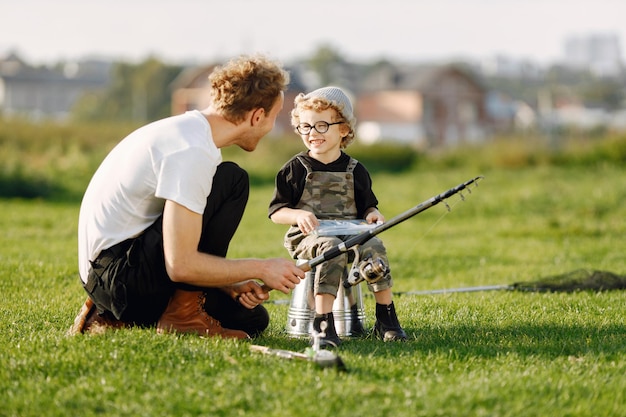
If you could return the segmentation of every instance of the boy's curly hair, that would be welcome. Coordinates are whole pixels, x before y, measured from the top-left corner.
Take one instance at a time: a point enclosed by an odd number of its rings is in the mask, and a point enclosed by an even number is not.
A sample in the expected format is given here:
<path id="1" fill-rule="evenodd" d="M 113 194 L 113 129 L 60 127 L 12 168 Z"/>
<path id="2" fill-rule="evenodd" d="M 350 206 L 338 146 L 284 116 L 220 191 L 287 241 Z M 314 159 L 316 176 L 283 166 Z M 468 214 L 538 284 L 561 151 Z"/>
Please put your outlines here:
<path id="1" fill-rule="evenodd" d="M 243 55 L 230 61 L 225 65 L 216 67 L 209 76 L 212 101 L 213 106 L 229 121 L 233 123 L 240 123 L 245 117 L 246 113 L 253 109 L 262 108 L 269 113 L 281 92 L 286 91 L 289 81 L 289 75 L 278 62 L 269 59 L 261 55 L 249 56 Z"/>

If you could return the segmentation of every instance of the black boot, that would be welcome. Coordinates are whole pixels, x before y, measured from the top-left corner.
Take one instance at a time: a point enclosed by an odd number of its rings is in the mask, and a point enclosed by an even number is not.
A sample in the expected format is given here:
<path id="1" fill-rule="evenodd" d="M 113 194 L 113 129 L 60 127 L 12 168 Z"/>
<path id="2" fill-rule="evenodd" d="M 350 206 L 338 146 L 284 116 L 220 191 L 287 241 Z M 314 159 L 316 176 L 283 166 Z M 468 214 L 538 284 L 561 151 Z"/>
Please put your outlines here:
<path id="1" fill-rule="evenodd" d="M 359 317 L 358 311 L 358 307 L 356 304 L 351 306 L 351 323 L 350 332 L 351 336 L 356 337 L 361 337 L 366 335 L 367 333 L 363 326 L 363 325 Z"/>
<path id="2" fill-rule="evenodd" d="M 376 304 L 376 320 L 374 330 L 375 335 L 384 341 L 402 341 L 407 339 L 407 335 L 401 327 L 396 314 L 393 302 L 391 304 L 387 305 Z"/>
<path id="3" fill-rule="evenodd" d="M 320 333 L 324 333 L 324 336 L 320 338 L 320 348 L 329 348 L 338 347 L 341 343 L 341 339 L 338 337 L 335 326 L 333 313 L 320 314 L 316 314 L 314 318 L 313 324 L 313 328 L 314 332 Z M 325 329 L 322 331 L 322 323 L 326 323 Z M 310 342 L 314 345 L 314 339 Z"/>

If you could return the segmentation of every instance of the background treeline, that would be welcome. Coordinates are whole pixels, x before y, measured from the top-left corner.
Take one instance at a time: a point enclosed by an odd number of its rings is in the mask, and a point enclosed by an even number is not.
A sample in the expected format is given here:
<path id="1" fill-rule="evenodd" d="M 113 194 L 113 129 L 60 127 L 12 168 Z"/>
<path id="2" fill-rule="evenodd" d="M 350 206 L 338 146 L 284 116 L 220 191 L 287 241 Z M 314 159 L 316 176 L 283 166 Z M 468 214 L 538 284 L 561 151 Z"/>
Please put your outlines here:
<path id="1" fill-rule="evenodd" d="M 151 57 L 139 63 L 118 62 L 112 66 L 110 87 L 102 91 L 86 94 L 74 106 L 69 123 L 61 124 L 50 122 L 31 123 L 25 120 L 3 118 L 0 113 L 0 197 L 16 197 L 78 200 L 99 163 L 116 143 L 134 129 L 149 121 L 170 116 L 172 84 L 184 68 L 177 65 L 170 65 Z M 349 147 L 350 153 L 366 164 L 373 173 L 380 171 L 395 172 L 413 169 L 443 169 L 471 164 L 482 171 L 495 168 L 514 168 L 544 164 L 584 164 L 623 163 L 626 157 L 626 134 L 613 134 L 603 127 L 588 132 L 572 131 L 527 132 L 514 136 L 494 138 L 479 146 L 423 151 L 405 145 L 383 144 L 368 147 L 355 143 Z M 568 91 L 587 103 L 614 108 L 624 101 L 624 80 L 599 78 L 587 72 L 552 66 L 541 76 L 511 78 L 479 75 L 480 82 L 487 88 L 527 100 L 531 105 L 540 91 Z M 274 174 L 289 157 L 304 148 L 295 135 L 284 137 L 267 137 L 256 152 L 249 154 L 236 149 L 225 149 L 225 159 L 235 159 L 249 170 L 253 183 L 267 183 L 273 181 Z M 386 63 L 381 61 L 361 64 L 345 62 L 343 56 L 330 46 L 321 46 L 314 54 L 294 64 L 308 67 L 322 85 L 337 82 L 337 68 L 349 68 L 352 73 L 366 73 Z"/>
<path id="2" fill-rule="evenodd" d="M 155 57 L 149 57 L 139 63 L 115 62 L 112 66 L 109 87 L 102 91 L 87 94 L 78 101 L 72 110 L 72 119 L 76 121 L 132 121 L 140 123 L 161 118 L 170 115 L 172 84 L 186 67 L 167 63 Z M 475 76 L 477 81 L 487 90 L 501 93 L 517 100 L 522 100 L 534 108 L 539 107 L 538 98 L 546 94 L 574 100 L 593 108 L 602 108 L 613 110 L 621 108 L 626 100 L 626 75 L 611 77 L 598 76 L 588 70 L 576 69 L 556 64 L 546 68 L 522 71 L 513 75 L 491 74 L 476 64 L 468 62 L 452 62 Z M 330 45 L 321 45 L 313 54 L 288 64 L 286 68 L 297 67 L 309 74 L 320 85 L 336 84 L 343 85 L 346 78 L 364 76 L 381 67 L 398 65 L 385 59 L 366 63 L 346 61 L 345 56 Z"/>
<path id="3" fill-rule="evenodd" d="M 127 122 L 85 122 L 69 124 L 58 124 L 51 122 L 34 124 L 21 120 L 0 119 L 0 197 L 41 198 L 56 200 L 79 200 L 94 172 L 104 157 L 118 141 L 140 125 Z M 623 165 L 626 161 L 626 134 L 608 134 L 599 138 L 561 138 L 553 140 L 539 136 L 526 136 L 493 138 L 480 145 L 470 145 L 438 150 L 418 150 L 406 145 L 386 143 L 370 146 L 354 143 L 348 149 L 350 154 L 365 164 L 373 174 L 381 172 L 391 173 L 412 170 L 442 170 L 450 168 L 468 167 L 484 173 L 496 169 L 515 169 L 533 166 L 550 165 L 592 167 L 607 164 Z M 248 153 L 234 147 L 223 149 L 224 159 L 238 162 L 249 171 L 253 185 L 272 183 L 276 172 L 291 156 L 304 148 L 295 134 L 283 137 L 267 136 L 255 152 Z"/>
<path id="4" fill-rule="evenodd" d="M 126 122 L 134 121 L 140 123 L 169 116 L 171 112 L 171 99 L 172 91 L 171 84 L 183 70 L 182 66 L 166 64 L 155 58 L 149 58 L 138 64 L 134 64 L 123 62 L 116 63 L 112 66 L 109 87 L 101 91 L 87 93 L 76 102 L 71 113 L 72 120 L 81 122 L 88 121 Z"/>

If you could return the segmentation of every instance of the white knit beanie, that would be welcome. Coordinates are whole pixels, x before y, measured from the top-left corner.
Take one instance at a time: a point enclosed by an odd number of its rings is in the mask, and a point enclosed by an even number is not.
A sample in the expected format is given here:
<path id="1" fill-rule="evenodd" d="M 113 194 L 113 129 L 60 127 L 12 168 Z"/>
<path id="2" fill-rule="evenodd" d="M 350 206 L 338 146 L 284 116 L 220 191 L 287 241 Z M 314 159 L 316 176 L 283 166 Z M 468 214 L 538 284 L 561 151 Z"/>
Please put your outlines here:
<path id="1" fill-rule="evenodd" d="M 314 98 L 316 97 L 325 99 L 336 105 L 341 111 L 342 115 L 346 120 L 351 121 L 354 119 L 352 104 L 346 93 L 337 87 L 330 86 L 328 87 L 324 87 L 313 91 L 305 95 L 305 98 Z"/>

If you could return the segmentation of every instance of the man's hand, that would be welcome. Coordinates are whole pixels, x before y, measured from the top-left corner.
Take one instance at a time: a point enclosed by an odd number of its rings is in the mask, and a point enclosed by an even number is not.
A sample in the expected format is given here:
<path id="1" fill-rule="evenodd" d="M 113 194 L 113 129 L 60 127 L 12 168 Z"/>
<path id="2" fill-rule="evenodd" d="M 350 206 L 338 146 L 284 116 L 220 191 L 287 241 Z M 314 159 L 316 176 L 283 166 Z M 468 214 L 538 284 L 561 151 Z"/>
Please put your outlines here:
<path id="1" fill-rule="evenodd" d="M 230 292 L 234 298 L 244 306 L 251 309 L 269 299 L 269 290 L 275 289 L 287 294 L 305 277 L 305 272 L 296 266 L 291 261 L 281 258 L 275 258 L 262 261 L 269 267 L 266 271 L 270 275 L 263 279 L 265 285 L 260 285 L 257 281 L 253 280 L 247 281 L 229 286 L 224 289 Z"/>
<path id="2" fill-rule="evenodd" d="M 260 284 L 253 280 L 251 280 L 229 286 L 228 290 L 240 304 L 249 309 L 251 309 L 269 299 L 269 294 L 263 290 Z"/>
<path id="3" fill-rule="evenodd" d="M 259 278 L 264 282 L 266 287 L 280 291 L 287 294 L 305 277 L 305 272 L 294 264 L 292 261 L 282 258 L 271 258 L 262 261 L 265 267 L 262 274 Z"/>

